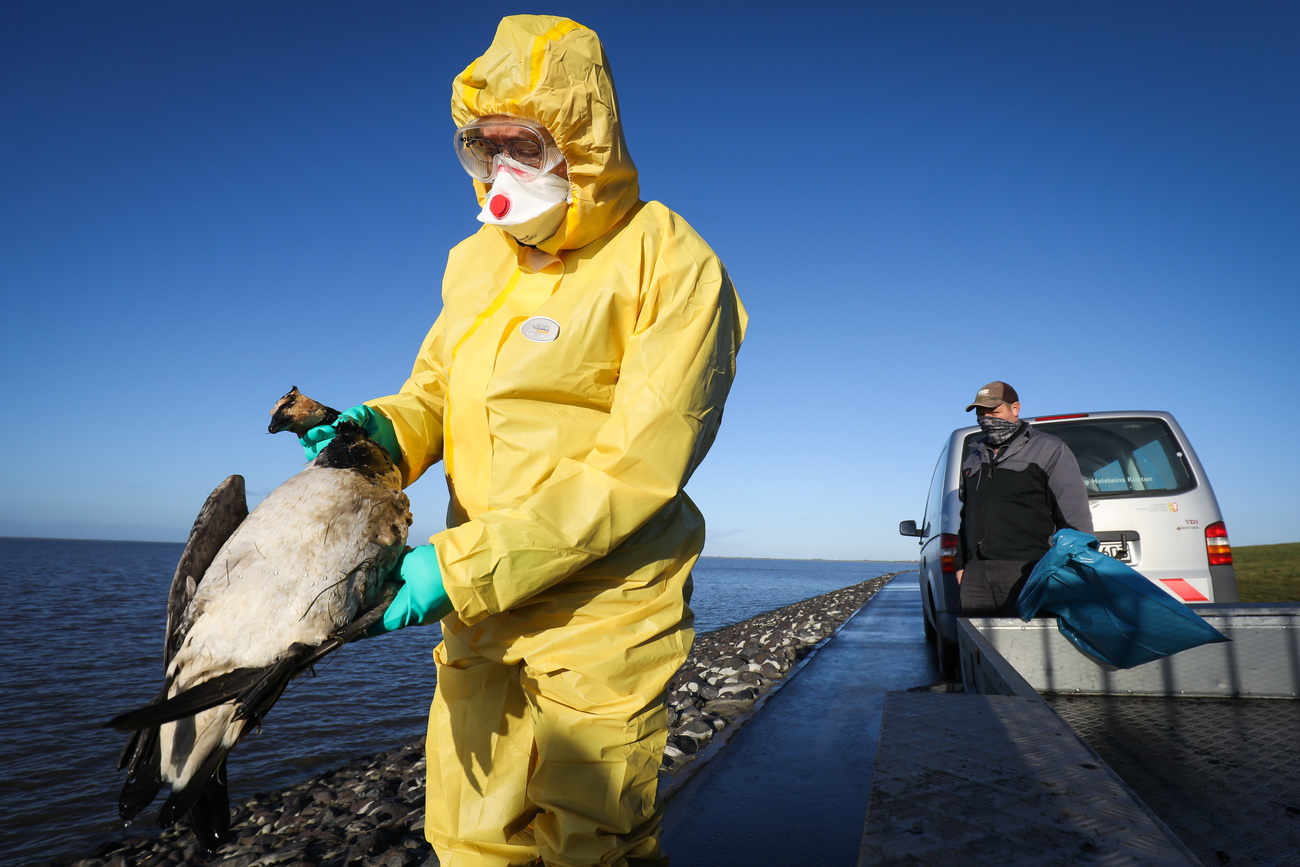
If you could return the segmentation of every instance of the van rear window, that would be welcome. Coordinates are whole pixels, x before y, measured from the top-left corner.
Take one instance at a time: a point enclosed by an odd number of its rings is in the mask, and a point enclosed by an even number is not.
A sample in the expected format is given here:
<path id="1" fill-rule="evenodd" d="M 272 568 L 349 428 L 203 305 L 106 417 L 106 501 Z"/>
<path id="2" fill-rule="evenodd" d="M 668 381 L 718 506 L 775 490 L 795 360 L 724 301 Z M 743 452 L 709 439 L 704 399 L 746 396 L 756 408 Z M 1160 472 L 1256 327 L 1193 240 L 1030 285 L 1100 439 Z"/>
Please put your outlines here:
<path id="1" fill-rule="evenodd" d="M 1088 496 L 1093 499 L 1180 493 L 1195 488 L 1195 482 L 1181 449 L 1167 424 L 1158 418 L 1084 418 L 1035 424 L 1036 428 L 1055 435 L 1067 444 L 1078 460 Z M 976 432 L 966 436 L 963 459 L 970 454 L 981 434 Z"/>
<path id="2" fill-rule="evenodd" d="M 1156 418 L 1086 418 L 1040 424 L 1034 426 L 1058 437 L 1067 444 L 1077 458 L 1090 499 L 1177 493 L 1195 488 L 1195 482 L 1178 442 L 1163 420 Z"/>

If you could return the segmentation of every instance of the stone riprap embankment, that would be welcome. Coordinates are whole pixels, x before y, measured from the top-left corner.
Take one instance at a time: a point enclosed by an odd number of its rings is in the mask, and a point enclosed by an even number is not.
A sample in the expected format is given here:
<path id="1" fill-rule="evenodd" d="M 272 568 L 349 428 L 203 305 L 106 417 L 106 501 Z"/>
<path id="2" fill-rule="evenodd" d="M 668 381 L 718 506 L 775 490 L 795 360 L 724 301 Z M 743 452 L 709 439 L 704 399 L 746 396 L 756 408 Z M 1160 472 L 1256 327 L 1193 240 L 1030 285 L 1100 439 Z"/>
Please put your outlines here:
<path id="1" fill-rule="evenodd" d="M 281 791 L 255 796 L 232 810 L 232 840 L 214 852 L 205 854 L 184 824 L 158 833 L 144 833 L 100 846 L 89 858 L 49 863 L 85 867 L 179 867 L 186 864 L 231 867 L 408 867 L 437 864 L 423 833 L 426 766 L 422 739 L 413 743 L 346 766 Z M 809 599 L 697 637 L 686 663 L 670 683 L 668 694 L 670 734 L 661 772 L 661 792 L 668 798 L 726 741 L 817 645 L 830 636 L 892 576 L 882 576 L 844 589 Z"/>

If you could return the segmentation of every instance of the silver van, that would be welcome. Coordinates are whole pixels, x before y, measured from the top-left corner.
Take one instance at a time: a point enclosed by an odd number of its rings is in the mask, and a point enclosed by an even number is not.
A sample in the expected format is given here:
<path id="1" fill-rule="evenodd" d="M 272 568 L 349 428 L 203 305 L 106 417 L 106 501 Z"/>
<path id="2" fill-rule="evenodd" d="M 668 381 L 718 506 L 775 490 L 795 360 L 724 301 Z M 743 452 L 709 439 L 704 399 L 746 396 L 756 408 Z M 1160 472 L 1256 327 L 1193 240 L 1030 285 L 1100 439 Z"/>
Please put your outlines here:
<path id="1" fill-rule="evenodd" d="M 1167 411 L 1085 413 L 1025 418 L 1033 427 L 1049 432 L 1066 443 L 1077 458 L 1087 491 L 1096 535 L 1104 552 L 1129 564 L 1155 584 L 1185 603 L 1238 602 L 1230 545 L 1221 512 L 1204 471 L 1180 426 Z M 919 572 L 926 637 L 934 643 L 944 677 L 953 677 L 956 664 L 956 619 L 960 614 L 955 564 L 960 516 L 958 482 L 961 465 L 981 431 L 977 426 L 959 428 L 949 435 L 933 473 L 922 522 L 902 521 L 899 533 L 920 538 Z"/>

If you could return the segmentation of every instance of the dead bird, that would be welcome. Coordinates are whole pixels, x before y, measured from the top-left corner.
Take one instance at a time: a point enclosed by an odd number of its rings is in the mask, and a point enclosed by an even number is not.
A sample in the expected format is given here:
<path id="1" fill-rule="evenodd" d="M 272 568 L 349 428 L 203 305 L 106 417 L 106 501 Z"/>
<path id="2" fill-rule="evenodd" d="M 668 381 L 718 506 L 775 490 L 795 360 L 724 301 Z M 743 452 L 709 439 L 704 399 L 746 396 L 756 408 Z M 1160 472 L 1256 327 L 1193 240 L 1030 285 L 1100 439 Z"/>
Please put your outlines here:
<path id="1" fill-rule="evenodd" d="M 155 798 L 164 784 L 172 785 L 157 822 L 166 828 L 185 815 L 202 843 L 212 849 L 230 833 L 225 764 L 228 753 L 249 730 L 257 727 L 293 677 L 361 633 L 381 617 L 396 588 L 383 580 L 402 555 L 412 517 L 399 473 L 388 453 L 346 418 L 337 425 L 338 434 L 308 467 L 282 484 L 249 514 L 242 477 L 230 476 L 212 492 L 196 519 L 169 590 L 163 689 L 150 705 L 114 718 L 107 725 L 132 734 L 118 766 L 129 771 L 118 803 L 122 820 L 130 821 Z M 287 430 L 300 435 L 315 425 L 335 423 L 340 413 L 302 395 L 295 386 L 272 410 L 271 433 Z"/>

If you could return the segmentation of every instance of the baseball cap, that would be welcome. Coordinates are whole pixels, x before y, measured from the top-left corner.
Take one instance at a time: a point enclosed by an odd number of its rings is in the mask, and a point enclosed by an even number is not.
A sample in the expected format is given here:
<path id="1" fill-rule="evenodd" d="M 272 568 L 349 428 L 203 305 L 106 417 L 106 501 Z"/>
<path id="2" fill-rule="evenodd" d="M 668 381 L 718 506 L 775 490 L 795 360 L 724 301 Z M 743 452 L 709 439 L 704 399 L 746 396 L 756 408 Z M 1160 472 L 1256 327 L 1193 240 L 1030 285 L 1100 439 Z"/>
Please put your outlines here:
<path id="1" fill-rule="evenodd" d="M 972 403 L 966 407 L 967 413 L 977 407 L 993 409 L 1005 403 L 1015 403 L 1019 401 L 1018 395 L 1013 387 L 1003 381 L 993 381 L 981 387 Z"/>

